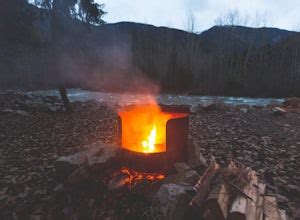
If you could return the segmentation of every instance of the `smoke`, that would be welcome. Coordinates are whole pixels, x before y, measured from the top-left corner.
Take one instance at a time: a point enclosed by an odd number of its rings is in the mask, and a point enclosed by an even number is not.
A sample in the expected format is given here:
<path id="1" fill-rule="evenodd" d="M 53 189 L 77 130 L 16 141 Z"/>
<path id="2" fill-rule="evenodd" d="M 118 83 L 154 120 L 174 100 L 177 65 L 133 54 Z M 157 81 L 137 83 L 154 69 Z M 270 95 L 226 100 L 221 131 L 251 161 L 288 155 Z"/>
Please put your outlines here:
<path id="1" fill-rule="evenodd" d="M 153 81 L 143 72 L 139 68 L 136 64 L 133 49 L 133 44 L 132 33 L 130 34 L 127 29 L 120 30 L 120 29 L 110 25 L 105 25 L 101 27 L 93 29 L 93 31 L 85 41 L 85 45 L 80 45 L 72 44 L 67 52 L 61 58 L 65 80 L 69 82 L 72 85 L 77 85 L 82 88 L 92 90 L 121 93 L 119 103 L 126 103 L 126 99 L 133 94 L 141 94 L 136 97 L 138 97 L 137 102 L 150 103 L 156 103 L 155 97 L 160 91 L 160 87 L 158 83 Z M 83 51 L 77 47 L 84 47 Z"/>

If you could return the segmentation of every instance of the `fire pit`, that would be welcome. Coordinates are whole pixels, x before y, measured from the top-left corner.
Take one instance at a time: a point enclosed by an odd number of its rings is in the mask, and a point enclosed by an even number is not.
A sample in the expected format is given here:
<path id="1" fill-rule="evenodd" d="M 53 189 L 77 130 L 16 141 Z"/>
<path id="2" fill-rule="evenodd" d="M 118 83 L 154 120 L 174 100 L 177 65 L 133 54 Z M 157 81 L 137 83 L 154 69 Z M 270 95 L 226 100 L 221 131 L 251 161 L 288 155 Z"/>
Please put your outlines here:
<path id="1" fill-rule="evenodd" d="M 163 171 L 165 172 L 169 171 L 176 162 L 185 161 L 187 156 L 187 145 L 189 116 L 189 108 L 186 106 L 171 106 L 151 104 L 147 105 L 128 106 L 122 109 L 119 113 L 119 145 L 122 149 L 122 160 L 125 165 L 135 170 L 149 172 Z"/>

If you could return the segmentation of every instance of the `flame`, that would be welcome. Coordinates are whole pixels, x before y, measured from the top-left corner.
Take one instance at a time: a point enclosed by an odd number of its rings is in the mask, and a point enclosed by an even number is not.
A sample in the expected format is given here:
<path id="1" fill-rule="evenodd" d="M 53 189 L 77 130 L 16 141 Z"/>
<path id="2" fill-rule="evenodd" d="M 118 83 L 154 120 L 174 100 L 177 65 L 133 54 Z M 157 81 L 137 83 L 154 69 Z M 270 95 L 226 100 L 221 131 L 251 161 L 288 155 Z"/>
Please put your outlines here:
<path id="1" fill-rule="evenodd" d="M 145 154 L 146 153 L 155 152 L 156 135 L 157 131 L 156 133 L 156 125 L 154 125 L 151 131 L 147 141 L 142 141 L 142 145 L 144 149 Z"/>
<path id="2" fill-rule="evenodd" d="M 122 135 L 121 139 L 122 143 L 122 147 L 128 150 L 137 152 L 146 153 L 155 153 L 166 152 L 166 129 L 168 121 L 173 118 L 183 117 L 187 114 L 183 114 L 177 113 L 177 114 L 162 112 L 159 105 L 155 103 L 145 105 L 129 106 L 118 113 L 121 118 L 122 124 L 121 131 Z"/>

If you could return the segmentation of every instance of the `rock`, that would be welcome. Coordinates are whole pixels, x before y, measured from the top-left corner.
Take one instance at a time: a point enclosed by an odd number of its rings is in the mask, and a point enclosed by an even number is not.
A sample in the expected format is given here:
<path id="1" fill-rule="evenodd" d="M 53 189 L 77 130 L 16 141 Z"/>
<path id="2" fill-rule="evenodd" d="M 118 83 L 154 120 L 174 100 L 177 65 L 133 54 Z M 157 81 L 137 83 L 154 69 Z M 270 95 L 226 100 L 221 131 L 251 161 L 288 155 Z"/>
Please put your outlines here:
<path id="1" fill-rule="evenodd" d="M 286 108 L 296 109 L 300 108 L 300 98 L 296 97 L 291 97 L 293 98 L 288 98 L 287 100 L 283 102 L 283 106 Z"/>
<path id="2" fill-rule="evenodd" d="M 202 109 L 206 111 L 211 111 L 219 109 L 218 108 L 217 104 L 216 104 L 212 102 L 206 102 L 208 103 L 203 103 L 205 104 L 201 105 Z"/>
<path id="3" fill-rule="evenodd" d="M 91 179 L 92 173 L 91 175 L 91 171 L 88 166 L 84 166 L 80 167 L 71 173 L 67 179 L 68 183 L 75 185 L 87 182 Z"/>
<path id="4" fill-rule="evenodd" d="M 193 186 L 198 180 L 200 178 L 198 174 L 195 170 L 191 170 L 183 172 L 176 174 L 167 176 L 164 180 L 164 183 L 171 183 L 183 185 L 188 186 Z"/>
<path id="5" fill-rule="evenodd" d="M 69 156 L 65 156 L 58 158 L 55 162 L 55 171 L 57 176 L 60 177 L 65 177 L 69 175 L 76 169 L 85 164 L 87 161 L 86 151 L 82 151 Z"/>
<path id="6" fill-rule="evenodd" d="M 116 157 L 119 147 L 112 145 L 105 144 L 101 142 L 98 142 L 93 144 L 85 146 L 85 150 L 74 154 L 69 156 L 65 156 L 58 158 L 55 162 L 55 167 L 56 173 L 58 177 L 64 177 L 69 175 L 75 170 L 84 165 L 90 166 L 94 171 L 96 171 L 112 165 L 112 163 Z"/>
<path id="7" fill-rule="evenodd" d="M 296 208 L 294 216 L 295 218 L 295 220 L 300 220 L 300 208 L 298 208 L 300 207 Z"/>
<path id="8" fill-rule="evenodd" d="M 55 192 L 63 192 L 64 190 L 64 185 L 63 184 L 59 184 L 52 190 Z"/>
<path id="9" fill-rule="evenodd" d="M 200 153 L 201 148 L 198 144 L 194 143 L 190 143 L 192 144 L 189 144 L 190 149 L 189 150 L 191 151 L 189 155 L 190 155 L 189 157 L 188 164 L 191 168 L 195 169 L 201 166 L 207 167 L 208 165 L 207 161 L 203 156 L 201 152 Z"/>
<path id="10" fill-rule="evenodd" d="M 105 144 L 101 142 L 99 142 L 92 145 L 88 146 L 88 150 L 86 152 L 87 161 L 89 166 L 94 170 L 98 170 L 112 165 L 116 158 L 120 149 L 118 146 Z"/>
<path id="11" fill-rule="evenodd" d="M 26 116 L 26 117 L 30 116 L 30 114 L 24 111 L 20 110 L 5 109 L 4 109 L 0 111 L 1 113 L 6 114 L 16 114 L 22 116 Z"/>
<path id="12" fill-rule="evenodd" d="M 285 116 L 287 113 L 288 112 L 284 109 L 279 107 L 276 107 L 272 109 L 273 115 L 278 116 Z"/>
<path id="13" fill-rule="evenodd" d="M 175 166 L 176 171 L 179 173 L 184 172 L 190 170 L 191 170 L 193 169 L 184 162 L 178 162 L 180 163 L 175 163 L 174 168 Z"/>
<path id="14" fill-rule="evenodd" d="M 13 113 L 23 116 L 27 116 L 26 117 L 30 116 L 29 113 L 26 112 L 21 110 L 17 110 Z"/>
<path id="15" fill-rule="evenodd" d="M 34 215 L 30 215 L 29 219 L 32 220 L 42 220 L 43 219 L 42 215 L 38 214 L 39 215 L 35 214 Z"/>
<path id="16" fill-rule="evenodd" d="M 248 113 L 249 109 L 247 108 L 242 108 L 239 110 L 243 113 Z"/>
<path id="17" fill-rule="evenodd" d="M 56 112 L 63 111 L 63 107 L 62 106 L 49 104 L 48 106 L 48 110 L 51 112 L 55 112 L 54 113 Z"/>
<path id="18" fill-rule="evenodd" d="M 163 219 L 178 220 L 183 218 L 188 207 L 189 202 L 191 198 L 188 197 L 190 197 L 186 192 L 186 187 L 184 186 L 179 185 L 175 184 L 163 184 L 160 188 L 156 195 L 157 200 L 158 202 L 158 206 L 160 210 L 163 215 Z"/>

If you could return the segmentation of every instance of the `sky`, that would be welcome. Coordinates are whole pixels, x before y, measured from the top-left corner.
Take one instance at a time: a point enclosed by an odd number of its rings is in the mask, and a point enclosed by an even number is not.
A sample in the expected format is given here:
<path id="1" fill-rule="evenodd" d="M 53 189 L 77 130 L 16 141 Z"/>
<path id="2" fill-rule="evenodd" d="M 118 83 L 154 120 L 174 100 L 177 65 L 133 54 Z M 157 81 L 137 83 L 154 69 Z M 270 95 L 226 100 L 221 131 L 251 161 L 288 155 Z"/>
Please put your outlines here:
<path id="1" fill-rule="evenodd" d="M 157 26 L 164 26 L 186 30 L 191 30 L 188 20 L 194 20 L 195 26 L 193 31 L 197 32 L 201 32 L 211 27 L 216 24 L 216 20 L 221 17 L 225 17 L 230 12 L 238 11 L 240 23 L 248 26 L 261 27 L 259 26 L 277 27 L 283 29 L 300 31 L 300 0 L 95 0 L 99 3 L 104 3 L 107 14 L 103 19 L 109 23 L 113 23 L 123 21 L 130 21 L 151 24 Z M 193 19 L 187 19 L 193 17 Z"/>

